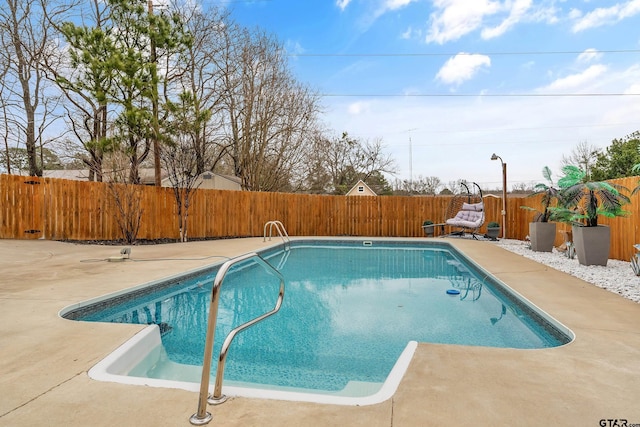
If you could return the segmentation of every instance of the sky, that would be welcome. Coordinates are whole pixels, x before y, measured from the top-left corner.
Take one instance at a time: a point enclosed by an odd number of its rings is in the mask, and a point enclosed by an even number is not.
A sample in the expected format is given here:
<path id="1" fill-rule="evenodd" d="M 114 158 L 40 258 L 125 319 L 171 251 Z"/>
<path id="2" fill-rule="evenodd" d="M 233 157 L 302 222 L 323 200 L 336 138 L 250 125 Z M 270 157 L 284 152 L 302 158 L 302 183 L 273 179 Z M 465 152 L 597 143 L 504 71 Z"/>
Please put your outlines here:
<path id="1" fill-rule="evenodd" d="M 557 179 L 561 174 L 562 156 L 567 156 L 582 142 L 604 150 L 615 139 L 620 139 L 640 129 L 640 0 L 226 0 L 233 20 L 248 27 L 259 27 L 276 36 L 287 49 L 290 67 L 297 79 L 321 94 L 322 123 L 337 136 L 346 131 L 352 137 L 371 141 L 381 138 L 386 152 L 395 159 L 397 173 L 388 179 L 414 179 L 436 176 L 445 184 L 460 179 L 478 183 L 482 188 L 495 189 L 502 187 L 502 163 L 490 160 L 494 152 L 507 164 L 508 189 L 515 183 L 533 184 L 544 181 L 542 167 L 549 166 Z"/>

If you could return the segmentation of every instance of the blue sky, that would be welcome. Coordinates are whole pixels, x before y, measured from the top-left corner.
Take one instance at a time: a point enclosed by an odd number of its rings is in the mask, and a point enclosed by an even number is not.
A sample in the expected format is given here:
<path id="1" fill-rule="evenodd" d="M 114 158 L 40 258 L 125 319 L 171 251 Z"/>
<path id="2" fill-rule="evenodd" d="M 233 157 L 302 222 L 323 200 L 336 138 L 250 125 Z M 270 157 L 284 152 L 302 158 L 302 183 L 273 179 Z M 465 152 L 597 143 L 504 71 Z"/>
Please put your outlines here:
<path id="1" fill-rule="evenodd" d="M 615 138 L 622 138 L 640 128 L 640 0 L 599 1 L 577 0 L 283 0 L 241 1 L 228 1 L 234 20 L 248 27 L 258 26 L 277 36 L 291 54 L 289 62 L 297 78 L 322 94 L 323 122 L 338 135 L 344 131 L 355 137 L 372 140 L 381 137 L 387 151 L 396 160 L 399 179 L 436 176 L 446 183 L 460 179 L 477 182 L 486 188 L 501 188 L 501 163 L 489 159 L 495 151 L 508 165 L 508 182 L 541 183 L 541 169 L 547 165 L 559 176 L 562 157 L 582 142 L 604 149 Z"/>

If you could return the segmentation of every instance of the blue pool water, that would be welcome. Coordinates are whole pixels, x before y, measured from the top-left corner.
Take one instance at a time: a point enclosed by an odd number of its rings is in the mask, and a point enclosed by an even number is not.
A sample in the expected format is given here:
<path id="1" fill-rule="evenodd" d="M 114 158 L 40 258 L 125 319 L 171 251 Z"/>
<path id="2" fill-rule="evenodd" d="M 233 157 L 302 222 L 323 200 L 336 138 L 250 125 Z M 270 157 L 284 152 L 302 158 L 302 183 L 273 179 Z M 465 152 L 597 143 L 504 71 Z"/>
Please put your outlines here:
<path id="1" fill-rule="evenodd" d="M 225 380 L 327 392 L 343 390 L 349 382 L 382 383 L 409 341 L 527 349 L 559 346 L 570 341 L 569 337 L 507 289 L 445 243 L 424 244 L 374 241 L 365 246 L 362 241 L 293 241 L 289 252 L 281 248 L 270 249 L 261 255 L 284 275 L 286 282 L 284 302 L 279 313 L 237 335 L 230 349 L 225 370 Z M 139 375 L 154 378 L 166 375 L 163 359 L 173 364 L 201 366 L 202 362 L 211 290 L 217 267 L 199 274 L 175 279 L 168 283 L 69 312 L 65 317 L 88 321 L 158 324 L 162 333 L 163 356 L 156 361 L 134 371 Z M 232 266 L 222 285 L 214 348 L 214 361 L 224 339 L 231 329 L 272 309 L 278 296 L 279 279 L 251 260 Z M 450 295 L 447 290 L 457 289 L 460 294 Z M 211 372 L 215 376 L 215 362 Z"/>

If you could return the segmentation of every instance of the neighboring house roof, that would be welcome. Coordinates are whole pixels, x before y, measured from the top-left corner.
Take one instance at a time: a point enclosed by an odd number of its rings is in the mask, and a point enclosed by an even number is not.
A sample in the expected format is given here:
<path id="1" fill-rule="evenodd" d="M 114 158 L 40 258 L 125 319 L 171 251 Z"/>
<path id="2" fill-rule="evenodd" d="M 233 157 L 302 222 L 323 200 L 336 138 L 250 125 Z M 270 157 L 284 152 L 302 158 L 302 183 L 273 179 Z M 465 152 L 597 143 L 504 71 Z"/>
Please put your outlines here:
<path id="1" fill-rule="evenodd" d="M 346 196 L 378 196 L 364 181 L 360 180 L 346 193 Z"/>
<path id="2" fill-rule="evenodd" d="M 194 188 L 227 190 L 238 191 L 242 190 L 241 182 L 242 182 L 240 178 L 233 176 L 221 175 L 208 171 L 201 174 L 194 183 Z M 172 187 L 173 185 L 169 177 L 162 180 L 162 187 Z"/>
<path id="3" fill-rule="evenodd" d="M 155 168 L 139 168 L 138 172 L 140 177 L 141 183 L 147 185 L 155 185 Z M 167 175 L 167 170 L 161 169 L 160 180 L 164 179 Z"/>
<path id="4" fill-rule="evenodd" d="M 237 184 L 240 185 L 242 184 L 242 180 L 240 177 L 229 175 L 223 175 L 213 173 L 216 175 L 226 180 L 228 180 Z"/>
<path id="5" fill-rule="evenodd" d="M 228 175 L 222 175 L 211 172 L 204 172 L 199 179 L 198 187 L 204 189 L 210 189 L 233 190 L 240 191 L 242 182 L 240 178 Z M 81 169 L 79 170 L 43 170 L 43 176 L 47 178 L 52 178 L 72 180 L 87 181 L 89 178 L 89 169 Z M 148 185 L 153 185 L 155 182 L 155 168 L 139 168 L 138 172 L 141 180 L 141 184 Z M 164 187 L 172 187 L 171 182 L 166 171 L 163 169 L 161 175 L 162 180 L 160 184 Z M 108 182 L 111 174 L 108 170 L 103 173 L 103 181 Z"/>
<path id="6" fill-rule="evenodd" d="M 43 170 L 43 177 L 51 178 L 86 181 L 89 179 L 89 169 L 81 169 L 79 170 Z M 155 168 L 139 168 L 138 171 L 140 178 L 142 184 L 149 185 L 153 185 L 155 181 Z M 103 171 L 103 181 L 107 182 L 111 180 L 110 177 L 113 174 L 109 171 Z M 165 178 L 167 174 L 166 170 L 161 170 L 161 178 Z M 128 176 L 128 170 L 123 172 Z"/>
<path id="7" fill-rule="evenodd" d="M 88 170 L 43 170 L 43 177 L 50 178 L 64 179 L 71 180 L 80 180 L 84 181 L 88 180 L 89 172 Z"/>

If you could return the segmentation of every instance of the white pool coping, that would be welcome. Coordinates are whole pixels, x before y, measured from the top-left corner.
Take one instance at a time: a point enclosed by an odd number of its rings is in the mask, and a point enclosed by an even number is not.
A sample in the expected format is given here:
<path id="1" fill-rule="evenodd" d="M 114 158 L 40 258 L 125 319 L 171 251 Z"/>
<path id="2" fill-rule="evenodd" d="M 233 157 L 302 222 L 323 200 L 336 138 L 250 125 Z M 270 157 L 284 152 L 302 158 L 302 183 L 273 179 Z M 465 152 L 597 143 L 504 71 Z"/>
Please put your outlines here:
<path id="1" fill-rule="evenodd" d="M 96 380 L 132 385 L 138 385 L 163 388 L 181 389 L 189 391 L 200 392 L 200 383 L 133 376 L 126 375 L 151 353 L 162 346 L 160 331 L 158 325 L 149 325 L 91 368 L 88 373 L 89 377 Z M 378 404 L 387 400 L 393 396 L 406 372 L 417 347 L 417 341 L 410 341 L 401 354 L 381 387 L 373 395 L 356 397 L 346 396 L 340 393 L 348 393 L 348 387 L 358 387 L 354 384 L 346 385 L 345 390 L 331 394 L 325 394 L 279 390 L 271 388 L 258 388 L 230 385 L 222 387 L 222 393 L 229 397 L 245 397 L 352 406 L 362 406 Z M 212 384 L 209 391 L 213 391 Z M 209 382 L 214 385 L 214 380 Z"/>

